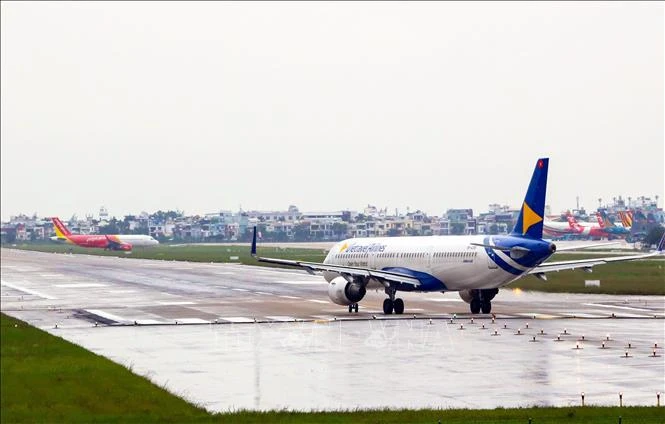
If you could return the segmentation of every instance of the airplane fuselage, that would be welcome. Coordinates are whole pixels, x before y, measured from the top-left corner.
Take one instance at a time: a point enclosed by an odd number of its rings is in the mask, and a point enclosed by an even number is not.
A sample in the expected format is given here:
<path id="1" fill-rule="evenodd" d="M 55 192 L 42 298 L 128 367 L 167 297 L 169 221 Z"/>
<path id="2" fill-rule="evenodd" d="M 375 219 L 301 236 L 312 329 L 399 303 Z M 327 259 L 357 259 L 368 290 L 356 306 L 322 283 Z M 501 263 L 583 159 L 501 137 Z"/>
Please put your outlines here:
<path id="1" fill-rule="evenodd" d="M 555 250 L 554 244 L 541 240 L 535 240 L 519 236 L 436 236 L 414 237 L 360 238 L 348 239 L 334 244 L 323 263 L 396 272 L 417 277 L 422 283 L 416 287 L 406 284 L 397 285 L 397 290 L 406 291 L 455 291 L 471 289 L 497 288 L 508 284 L 547 259 Z M 334 272 L 325 272 L 324 277 L 329 282 L 341 274 Z M 379 281 L 373 280 L 367 285 L 367 289 L 384 287 Z M 515 247 L 528 249 L 528 252 L 512 252 L 508 250 Z M 494 249 L 487 246 L 506 247 L 505 251 Z M 481 244 L 485 246 L 476 246 L 471 243 Z"/>

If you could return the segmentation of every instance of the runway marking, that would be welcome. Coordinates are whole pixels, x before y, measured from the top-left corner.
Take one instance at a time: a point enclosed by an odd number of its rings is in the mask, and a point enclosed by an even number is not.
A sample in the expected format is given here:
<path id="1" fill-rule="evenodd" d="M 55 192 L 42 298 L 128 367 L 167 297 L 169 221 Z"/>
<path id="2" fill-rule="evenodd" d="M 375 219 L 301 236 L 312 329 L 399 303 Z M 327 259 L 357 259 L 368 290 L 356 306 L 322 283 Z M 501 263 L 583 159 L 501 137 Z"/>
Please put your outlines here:
<path id="1" fill-rule="evenodd" d="M 136 320 L 136 323 L 139 325 L 147 325 L 166 324 L 170 322 L 168 322 L 155 320 L 153 319 L 144 319 L 140 320 Z"/>
<path id="2" fill-rule="evenodd" d="M 287 299 L 302 299 L 301 297 L 285 295 L 280 295 L 279 297 Z"/>
<path id="3" fill-rule="evenodd" d="M 38 274 L 42 277 L 47 278 L 61 278 L 66 277 L 65 275 L 61 274 Z"/>
<path id="4" fill-rule="evenodd" d="M 115 294 L 125 294 L 134 293 L 137 291 L 133 290 L 110 290 L 107 292 Z"/>
<path id="5" fill-rule="evenodd" d="M 558 318 L 557 316 L 553 315 L 544 314 L 532 313 L 518 313 L 514 315 L 516 315 L 531 318 L 536 317 L 536 319 L 554 319 Z"/>
<path id="6" fill-rule="evenodd" d="M 283 284 L 296 285 L 316 285 L 329 284 L 324 280 L 315 280 L 317 281 L 311 280 L 296 281 L 290 280 L 279 280 L 277 281 L 273 281 L 273 283 Z"/>
<path id="7" fill-rule="evenodd" d="M 71 283 L 69 284 L 58 284 L 54 285 L 54 287 L 63 288 L 85 288 L 102 287 L 106 287 L 107 285 L 108 284 L 96 283 Z"/>
<path id="8" fill-rule="evenodd" d="M 307 301 L 311 302 L 324 304 L 328 304 L 331 302 L 315 299 L 310 299 Z"/>
<path id="9" fill-rule="evenodd" d="M 334 319 L 336 317 L 332 315 L 311 315 L 313 318 L 321 320 L 328 320 L 330 321 Z"/>
<path id="10" fill-rule="evenodd" d="M 632 310 L 646 312 L 652 312 L 652 310 L 650 309 L 637 308 L 633 307 L 623 306 L 609 305 L 594 303 L 584 303 L 584 305 L 589 306 L 607 308 L 612 308 L 628 310 Z"/>
<path id="11" fill-rule="evenodd" d="M 53 300 L 57 299 L 56 297 L 50 296 L 37 291 L 26 288 L 12 283 L 9 283 L 3 280 L 0 280 L 0 285 L 6 286 L 11 288 L 17 290 L 46 299 Z"/>
<path id="12" fill-rule="evenodd" d="M 232 288 L 233 291 L 236 291 L 247 292 L 250 290 L 239 288 Z"/>
<path id="13" fill-rule="evenodd" d="M 99 310 L 92 309 L 88 309 L 85 311 L 109 320 L 118 322 L 122 323 L 130 321 L 126 319 L 117 315 Z"/>
<path id="14" fill-rule="evenodd" d="M 272 296 L 276 294 L 272 293 L 264 292 L 260 291 L 257 291 L 254 293 L 264 295 L 268 295 Z"/>
<path id="15" fill-rule="evenodd" d="M 267 316 L 265 317 L 274 321 L 285 322 L 292 322 L 296 320 L 294 317 L 288 316 Z"/>
<path id="16" fill-rule="evenodd" d="M 615 314 L 616 317 L 623 318 L 642 318 L 649 317 L 649 315 L 644 315 L 625 313 L 622 312 L 620 313 Z"/>
<path id="17" fill-rule="evenodd" d="M 585 318 L 607 318 L 607 315 L 590 314 L 584 313 L 562 313 L 561 315 L 570 317 Z"/>
<path id="18" fill-rule="evenodd" d="M 178 324 L 208 324 L 211 322 L 209 321 L 198 318 L 179 318 L 175 320 Z"/>
<path id="19" fill-rule="evenodd" d="M 196 304 L 196 302 L 186 301 L 170 301 L 172 302 L 166 301 L 167 302 L 162 301 L 158 301 L 157 303 L 164 306 L 186 305 L 191 305 Z"/>
<path id="20" fill-rule="evenodd" d="M 235 323 L 247 323 L 254 322 L 254 319 L 252 319 L 245 317 L 220 317 L 219 319 L 230 322 Z"/>

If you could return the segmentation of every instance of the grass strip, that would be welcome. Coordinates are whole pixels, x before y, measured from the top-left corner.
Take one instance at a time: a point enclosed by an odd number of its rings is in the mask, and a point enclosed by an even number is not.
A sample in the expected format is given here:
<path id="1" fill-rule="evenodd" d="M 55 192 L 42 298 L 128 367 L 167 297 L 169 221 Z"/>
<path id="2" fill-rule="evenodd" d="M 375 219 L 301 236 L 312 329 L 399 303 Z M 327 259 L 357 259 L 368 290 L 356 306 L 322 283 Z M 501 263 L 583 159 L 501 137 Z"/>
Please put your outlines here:
<path id="1" fill-rule="evenodd" d="M 1 397 L 0 408 L 0 422 L 5 423 L 43 422 L 54 423 L 142 423 L 163 422 L 186 423 L 381 423 L 513 423 L 561 423 L 618 423 L 621 416 L 622 423 L 665 423 L 665 409 L 654 407 L 578 407 L 556 408 L 545 407 L 484 410 L 383 410 L 332 412 L 312 412 L 274 411 L 264 412 L 242 411 L 212 414 L 177 397 L 118 364 L 4 314 L 0 314 Z M 367 396 L 372 396 L 371 387 L 368 387 Z"/>

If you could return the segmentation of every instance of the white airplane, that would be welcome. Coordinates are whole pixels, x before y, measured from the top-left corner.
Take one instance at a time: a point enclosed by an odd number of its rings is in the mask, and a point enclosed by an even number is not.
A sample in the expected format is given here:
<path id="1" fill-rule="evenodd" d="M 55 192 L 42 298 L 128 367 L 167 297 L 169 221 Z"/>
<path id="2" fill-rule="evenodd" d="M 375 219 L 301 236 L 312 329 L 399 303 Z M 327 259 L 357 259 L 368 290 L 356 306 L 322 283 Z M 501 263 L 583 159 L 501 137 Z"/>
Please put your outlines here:
<path id="1" fill-rule="evenodd" d="M 462 299 L 468 303 L 473 314 L 491 312 L 491 301 L 502 287 L 526 275 L 533 275 L 545 281 L 547 272 L 581 268 L 590 272 L 593 266 L 613 262 L 634 260 L 662 254 L 665 236 L 661 240 L 656 252 L 627 256 L 543 263 L 557 251 L 556 244 L 542 239 L 545 198 L 549 158 L 542 158 L 537 161 L 515 228 L 509 236 L 446 236 L 363 238 L 348 239 L 333 245 L 323 263 L 319 263 L 260 257 L 256 253 L 256 226 L 250 251 L 257 261 L 303 268 L 310 273 L 321 272 L 328 283 L 328 295 L 332 302 L 349 307 L 349 312 L 358 312 L 358 304 L 369 289 L 384 288 L 388 297 L 383 301 L 384 314 L 403 314 L 404 301 L 396 297 L 397 291 L 434 292 L 457 291 Z M 581 247 L 571 247 L 564 250 L 578 249 Z"/>

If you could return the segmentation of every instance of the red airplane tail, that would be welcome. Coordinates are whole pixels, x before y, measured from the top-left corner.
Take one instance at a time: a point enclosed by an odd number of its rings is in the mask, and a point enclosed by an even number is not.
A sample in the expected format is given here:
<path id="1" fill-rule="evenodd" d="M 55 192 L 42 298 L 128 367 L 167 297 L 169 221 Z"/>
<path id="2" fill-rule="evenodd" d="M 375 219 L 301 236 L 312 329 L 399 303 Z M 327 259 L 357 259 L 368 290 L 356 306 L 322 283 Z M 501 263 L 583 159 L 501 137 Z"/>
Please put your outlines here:
<path id="1" fill-rule="evenodd" d="M 72 235 L 71 231 L 62 223 L 58 217 L 51 217 L 55 229 L 56 235 L 59 238 L 68 238 L 66 237 Z"/>

